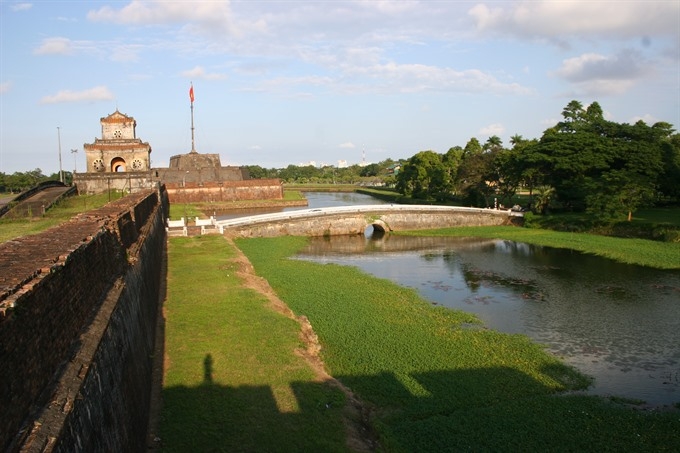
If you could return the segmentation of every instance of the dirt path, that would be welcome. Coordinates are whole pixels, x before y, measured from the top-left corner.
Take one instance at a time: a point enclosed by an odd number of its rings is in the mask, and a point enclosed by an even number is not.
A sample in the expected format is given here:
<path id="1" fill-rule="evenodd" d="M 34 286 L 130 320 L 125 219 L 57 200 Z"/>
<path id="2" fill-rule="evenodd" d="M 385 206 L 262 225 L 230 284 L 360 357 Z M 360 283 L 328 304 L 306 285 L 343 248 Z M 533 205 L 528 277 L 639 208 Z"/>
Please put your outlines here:
<path id="1" fill-rule="evenodd" d="M 298 322 L 300 326 L 300 337 L 306 349 L 294 351 L 307 361 L 319 380 L 324 381 L 340 389 L 346 396 L 346 404 L 344 412 L 344 421 L 347 432 L 347 445 L 352 451 L 363 452 L 375 451 L 378 445 L 377 437 L 370 427 L 371 410 L 362 402 L 345 386 L 326 372 L 324 364 L 320 356 L 321 346 L 311 325 L 305 316 L 296 316 L 284 302 L 279 298 L 266 280 L 256 275 L 252 265 L 245 255 L 236 246 L 231 239 L 227 238 L 237 255 L 234 261 L 238 267 L 238 276 L 243 280 L 243 285 L 265 296 L 274 310 Z"/>
<path id="2" fill-rule="evenodd" d="M 231 261 L 237 265 L 237 274 L 242 281 L 242 285 L 263 295 L 269 302 L 272 309 L 298 322 L 300 326 L 300 337 L 305 347 L 294 352 L 306 360 L 318 379 L 340 389 L 346 396 L 346 405 L 344 411 L 344 422 L 347 434 L 347 445 L 352 451 L 363 452 L 370 452 L 378 449 L 377 436 L 370 427 L 371 409 L 361 401 L 345 386 L 326 372 L 324 364 L 320 356 L 321 347 L 317 336 L 308 320 L 305 316 L 296 316 L 284 302 L 279 298 L 266 280 L 256 275 L 253 266 L 244 254 L 237 248 L 232 239 L 225 237 L 237 255 Z M 158 434 L 162 401 L 162 389 L 165 359 L 164 353 L 165 316 L 163 310 L 165 296 L 166 280 L 161 283 L 163 293 L 159 299 L 163 302 L 159 308 L 158 320 L 156 332 L 156 347 L 154 355 L 152 392 L 149 424 L 148 451 L 158 451 L 160 442 Z M 165 277 L 167 268 L 167 248 L 163 265 L 166 271 L 161 274 Z"/>

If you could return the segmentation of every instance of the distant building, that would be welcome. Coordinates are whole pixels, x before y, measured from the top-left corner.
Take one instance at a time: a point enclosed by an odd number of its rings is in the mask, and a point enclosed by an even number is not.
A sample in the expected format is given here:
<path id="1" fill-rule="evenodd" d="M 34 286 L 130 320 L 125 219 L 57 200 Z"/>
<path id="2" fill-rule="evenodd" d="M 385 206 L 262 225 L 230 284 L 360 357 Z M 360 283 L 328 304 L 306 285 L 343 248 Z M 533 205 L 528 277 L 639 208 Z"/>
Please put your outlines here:
<path id="1" fill-rule="evenodd" d="M 101 139 L 96 137 L 94 143 L 83 145 L 85 150 L 87 165 L 87 172 L 98 173 L 112 173 L 129 171 L 144 171 L 149 170 L 151 148 L 149 144 L 142 141 L 136 137 L 136 122 L 133 118 L 116 111 L 106 117 L 100 119 L 102 134 Z"/>
<path id="2" fill-rule="evenodd" d="M 116 111 L 108 116 L 101 118 L 102 138 L 95 138 L 94 143 L 82 145 L 86 155 L 87 172 L 74 174 L 74 181 L 78 188 L 78 193 L 99 193 L 113 190 L 131 192 L 154 187 L 159 183 L 165 185 L 171 202 L 228 201 L 263 199 L 283 199 L 283 190 L 280 180 L 250 180 L 247 167 L 222 166 L 219 154 L 205 154 L 196 152 L 192 145 L 192 152 L 171 156 L 168 168 L 151 168 L 151 146 L 136 137 L 136 119 Z"/>

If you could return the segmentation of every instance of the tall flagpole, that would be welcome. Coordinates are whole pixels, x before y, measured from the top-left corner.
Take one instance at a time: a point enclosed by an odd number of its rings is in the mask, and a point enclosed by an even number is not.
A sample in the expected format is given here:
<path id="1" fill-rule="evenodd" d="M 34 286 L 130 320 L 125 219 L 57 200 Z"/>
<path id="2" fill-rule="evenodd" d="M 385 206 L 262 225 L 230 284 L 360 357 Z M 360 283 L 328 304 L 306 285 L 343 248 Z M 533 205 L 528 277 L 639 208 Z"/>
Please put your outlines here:
<path id="1" fill-rule="evenodd" d="M 194 96 L 193 85 L 191 82 L 191 86 L 189 92 L 189 93 L 191 104 L 191 138 L 192 144 L 191 153 L 196 153 L 195 147 L 194 132 L 194 117 L 193 113 L 194 107 L 193 105 L 194 101 Z"/>

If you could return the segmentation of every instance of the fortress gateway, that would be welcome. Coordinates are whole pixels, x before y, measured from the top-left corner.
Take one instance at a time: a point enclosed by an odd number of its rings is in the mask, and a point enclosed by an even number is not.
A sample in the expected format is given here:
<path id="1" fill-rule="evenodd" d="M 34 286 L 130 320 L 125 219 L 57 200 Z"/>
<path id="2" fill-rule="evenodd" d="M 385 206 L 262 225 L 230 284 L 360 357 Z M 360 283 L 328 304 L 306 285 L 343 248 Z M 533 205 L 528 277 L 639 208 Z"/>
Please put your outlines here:
<path id="1" fill-rule="evenodd" d="M 222 166 L 219 154 L 210 154 L 198 153 L 194 148 L 188 153 L 171 156 L 168 168 L 151 168 L 151 146 L 136 136 L 136 119 L 117 111 L 100 119 L 101 127 L 101 138 L 95 138 L 94 143 L 84 144 L 87 166 L 86 173 L 75 173 L 74 180 L 79 193 L 100 193 L 114 190 L 132 193 L 155 187 L 158 182 L 165 185 L 171 202 L 228 201 L 283 198 L 283 189 L 279 179 L 261 180 L 251 180 L 247 167 Z"/>

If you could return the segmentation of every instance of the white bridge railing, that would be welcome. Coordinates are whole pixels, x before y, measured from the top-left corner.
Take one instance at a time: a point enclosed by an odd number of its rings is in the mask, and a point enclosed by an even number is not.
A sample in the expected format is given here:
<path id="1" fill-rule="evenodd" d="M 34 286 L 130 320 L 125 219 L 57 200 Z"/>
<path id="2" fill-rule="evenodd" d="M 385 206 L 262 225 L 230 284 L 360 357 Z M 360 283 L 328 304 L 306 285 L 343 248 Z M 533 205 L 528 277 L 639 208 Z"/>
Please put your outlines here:
<path id="1" fill-rule="evenodd" d="M 301 210 L 296 210 L 287 212 L 264 214 L 218 221 L 214 224 L 220 229 L 251 225 L 259 223 L 327 216 L 331 215 L 361 213 L 394 212 L 412 212 L 416 211 L 429 212 L 452 212 L 481 213 L 489 215 L 508 216 L 523 216 L 523 213 L 507 210 L 429 205 L 394 205 L 381 204 L 377 205 L 361 205 L 321 208 Z"/>

